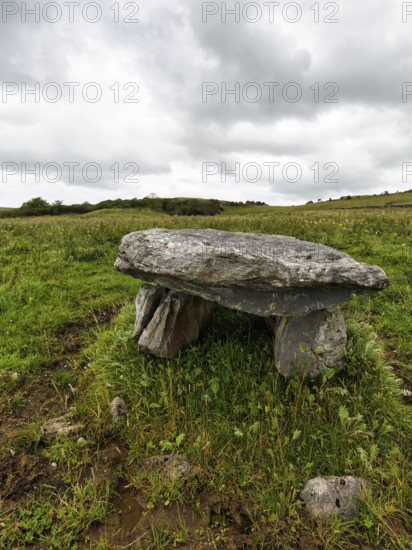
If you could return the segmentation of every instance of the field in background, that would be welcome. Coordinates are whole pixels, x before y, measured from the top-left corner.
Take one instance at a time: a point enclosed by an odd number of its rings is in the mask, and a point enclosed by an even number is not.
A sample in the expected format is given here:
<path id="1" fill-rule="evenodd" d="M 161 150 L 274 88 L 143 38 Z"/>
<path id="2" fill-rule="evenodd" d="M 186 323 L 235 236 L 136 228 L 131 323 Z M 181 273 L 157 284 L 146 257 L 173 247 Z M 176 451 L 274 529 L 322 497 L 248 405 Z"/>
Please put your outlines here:
<path id="1" fill-rule="evenodd" d="M 73 215 L 83 215 L 103 213 L 108 211 L 123 212 L 128 210 L 135 214 L 144 215 L 144 211 L 151 211 L 153 216 L 158 216 L 163 214 L 189 216 L 214 216 L 220 214 L 223 210 L 225 215 L 252 213 L 252 214 L 274 212 L 275 210 L 285 212 L 303 210 L 309 211 L 366 208 L 370 209 L 393 208 L 401 207 L 412 208 L 412 190 L 402 192 L 392 193 L 385 192 L 379 195 L 346 196 L 336 199 L 310 201 L 301 206 L 283 207 L 269 207 L 260 201 L 247 201 L 246 203 L 221 200 L 183 197 L 175 198 L 162 198 L 155 195 L 141 198 L 107 200 L 93 205 L 87 202 L 80 204 L 66 205 L 59 201 L 51 203 L 40 197 L 34 198 L 24 203 L 18 208 L 0 208 L 0 218 Z"/>
<path id="2" fill-rule="evenodd" d="M 377 207 L 399 205 L 412 205 L 412 190 L 403 192 L 382 194 L 378 195 L 369 195 L 342 197 L 340 199 L 328 201 L 314 201 L 314 204 L 308 204 L 296 208 L 307 209 L 305 210 L 322 209 L 351 208 L 366 207 Z"/>
<path id="3" fill-rule="evenodd" d="M 103 210 L 84 215 L 0 220 L 1 249 L 0 466 L 0 544 L 6 548 L 18 548 L 33 543 L 39 548 L 219 548 L 408 548 L 411 529 L 410 440 L 410 393 L 412 377 L 412 229 L 410 209 L 325 211 L 337 201 L 294 208 L 226 207 L 223 214 L 213 217 L 175 217 L 146 210 Z M 138 352 L 131 338 L 133 304 L 139 282 L 112 269 L 122 235 L 150 227 L 203 228 L 282 234 L 330 245 L 362 261 L 382 266 L 392 283 L 385 292 L 357 297 L 344 307 L 350 335 L 348 365 L 341 373 L 328 372 L 317 382 L 284 381 L 273 369 L 270 339 L 253 318 L 221 309 L 203 339 L 175 361 L 160 361 Z M 349 473 L 367 478 L 374 492 L 361 503 L 359 519 L 353 522 L 315 523 L 306 516 L 298 497 L 304 481 L 317 475 Z M 143 467 L 145 457 L 167 453 L 184 453 L 196 473 L 188 482 L 160 478 Z M 86 426 L 81 445 L 75 437 L 51 439 L 42 435 L 43 420 L 66 413 Z M 107 406 L 117 394 L 125 399 L 129 408 L 128 425 L 113 426 Z M 137 494 L 148 510 L 140 531 L 132 531 L 133 520 L 143 516 L 133 497 Z M 362 199 L 339 201 L 340 206 L 362 206 Z M 412 193 L 394 199 L 412 203 Z"/>

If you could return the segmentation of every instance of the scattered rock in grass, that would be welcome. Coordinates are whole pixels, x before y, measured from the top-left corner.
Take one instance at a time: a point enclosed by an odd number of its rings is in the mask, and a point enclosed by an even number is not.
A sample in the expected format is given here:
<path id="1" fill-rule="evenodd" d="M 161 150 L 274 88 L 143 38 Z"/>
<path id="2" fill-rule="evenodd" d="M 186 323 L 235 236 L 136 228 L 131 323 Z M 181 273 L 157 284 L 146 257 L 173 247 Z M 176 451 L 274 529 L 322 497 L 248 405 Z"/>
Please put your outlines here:
<path id="1" fill-rule="evenodd" d="M 305 485 L 301 493 L 301 497 L 304 501 L 309 512 L 314 518 L 341 517 L 345 519 L 353 519 L 357 514 L 357 498 L 368 488 L 368 484 L 360 478 L 352 476 L 325 476 L 315 478 L 308 481 Z"/>
<path id="2" fill-rule="evenodd" d="M 78 438 L 77 443 L 77 444 L 79 447 L 83 447 L 87 446 L 87 442 L 85 438 L 82 437 Z"/>
<path id="3" fill-rule="evenodd" d="M 115 397 L 110 404 L 109 409 L 114 422 L 116 423 L 122 420 L 127 419 L 127 409 L 125 401 L 119 397 Z"/>
<path id="4" fill-rule="evenodd" d="M 172 481 L 175 481 L 187 478 L 192 468 L 187 460 L 185 455 L 160 455 L 147 458 L 144 463 L 147 470 L 158 470 L 167 478 Z"/>
<path id="5" fill-rule="evenodd" d="M 43 427 L 43 433 L 50 435 L 68 435 L 77 434 L 84 430 L 84 425 L 80 423 L 75 424 L 71 424 L 68 413 L 60 417 L 52 419 L 46 421 Z"/>

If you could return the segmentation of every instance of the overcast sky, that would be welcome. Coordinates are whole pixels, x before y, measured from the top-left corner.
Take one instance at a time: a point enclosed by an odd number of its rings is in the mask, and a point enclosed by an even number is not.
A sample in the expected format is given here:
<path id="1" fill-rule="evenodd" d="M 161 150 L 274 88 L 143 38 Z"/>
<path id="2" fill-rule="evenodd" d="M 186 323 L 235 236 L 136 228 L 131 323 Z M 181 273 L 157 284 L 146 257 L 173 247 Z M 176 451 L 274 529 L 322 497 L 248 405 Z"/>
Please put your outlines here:
<path id="1" fill-rule="evenodd" d="M 1 98 L 0 107 L 0 159 L 2 170 L 0 206 L 17 206 L 34 196 L 70 203 L 118 198 L 143 197 L 153 192 L 162 197 L 185 196 L 239 200 L 260 200 L 272 204 L 293 204 L 348 195 L 412 189 L 412 2 L 367 0 L 279 2 L 226 2 L 227 9 L 237 9 L 237 14 L 224 13 L 224 3 L 193 0 L 141 0 L 137 2 L 62 2 L 41 2 L 43 9 L 36 15 L 24 12 L 22 2 L 2 2 L 0 41 Z M 35 2 L 26 0 L 27 9 L 34 8 Z"/>

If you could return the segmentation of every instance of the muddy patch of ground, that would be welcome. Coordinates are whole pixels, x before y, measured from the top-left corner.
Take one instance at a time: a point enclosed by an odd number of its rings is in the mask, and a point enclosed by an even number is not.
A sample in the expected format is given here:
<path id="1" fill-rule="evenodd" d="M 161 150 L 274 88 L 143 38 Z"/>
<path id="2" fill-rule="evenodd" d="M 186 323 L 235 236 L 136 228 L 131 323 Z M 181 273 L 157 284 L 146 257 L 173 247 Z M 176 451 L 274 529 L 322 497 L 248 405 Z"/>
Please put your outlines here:
<path id="1" fill-rule="evenodd" d="M 75 378 L 74 365 L 82 346 L 84 332 L 99 325 L 109 325 L 121 306 L 115 306 L 108 310 L 94 313 L 90 316 L 73 323 L 68 323 L 56 331 L 54 335 L 56 342 L 50 365 L 36 374 L 2 373 L 1 378 L 3 389 L 3 400 L 0 411 L 0 501 L 17 504 L 43 482 L 52 487 L 60 488 L 62 484 L 61 471 L 51 469 L 48 461 L 38 452 L 45 444 L 41 436 L 41 427 L 46 419 L 59 416 L 67 413 L 72 399 L 75 394 L 75 389 L 70 383 L 60 388 L 56 382 L 60 376 L 64 379 L 71 375 Z"/>
<path id="2" fill-rule="evenodd" d="M 149 548 L 179 548 L 187 550 L 224 548 L 230 550 L 247 550 L 255 548 L 256 537 L 249 532 L 250 523 L 247 515 L 239 504 L 232 501 L 228 501 L 216 495 L 205 494 L 199 495 L 197 506 L 192 503 L 174 503 L 168 506 L 160 506 L 153 509 L 148 507 L 143 493 L 134 491 L 126 486 L 122 488 L 112 502 L 112 509 L 104 525 L 92 529 L 88 536 L 90 546 L 84 546 L 84 548 L 96 546 L 103 536 L 112 549 L 132 548 L 142 550 Z"/>
<path id="3" fill-rule="evenodd" d="M 86 331 L 94 328 L 98 326 L 106 326 L 110 324 L 121 308 L 120 304 L 115 304 L 108 310 L 97 311 L 88 316 L 73 322 L 68 322 L 63 325 L 53 334 L 56 341 L 56 354 L 61 353 L 70 357 L 72 357 L 80 352 L 82 348 L 82 334 Z M 63 358 L 57 360 L 57 362 L 66 360 Z"/>

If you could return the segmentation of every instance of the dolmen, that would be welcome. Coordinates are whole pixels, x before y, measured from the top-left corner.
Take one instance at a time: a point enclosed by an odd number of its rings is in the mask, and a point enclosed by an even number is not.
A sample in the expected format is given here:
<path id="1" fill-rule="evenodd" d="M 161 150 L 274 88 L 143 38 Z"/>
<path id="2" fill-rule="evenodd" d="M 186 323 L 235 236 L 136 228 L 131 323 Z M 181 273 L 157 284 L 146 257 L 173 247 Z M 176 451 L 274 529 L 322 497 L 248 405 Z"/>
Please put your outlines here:
<path id="1" fill-rule="evenodd" d="M 350 300 L 353 294 L 384 289 L 390 285 L 386 275 L 379 267 L 357 262 L 350 256 L 325 245 L 303 241 L 287 236 L 219 231 L 210 229 L 200 230 L 186 229 L 182 230 L 153 229 L 130 233 L 123 238 L 115 265 L 116 269 L 147 283 L 142 286 L 136 298 L 136 319 L 133 336 L 137 339 L 139 347 L 161 358 L 176 358 L 184 348 L 196 340 L 204 326 L 211 318 L 215 304 L 265 318 L 274 336 L 274 361 L 279 372 L 288 377 L 304 372 L 312 378 L 325 368 L 338 368 L 342 366 L 346 355 L 347 334 L 343 315 L 337 304 Z"/>

